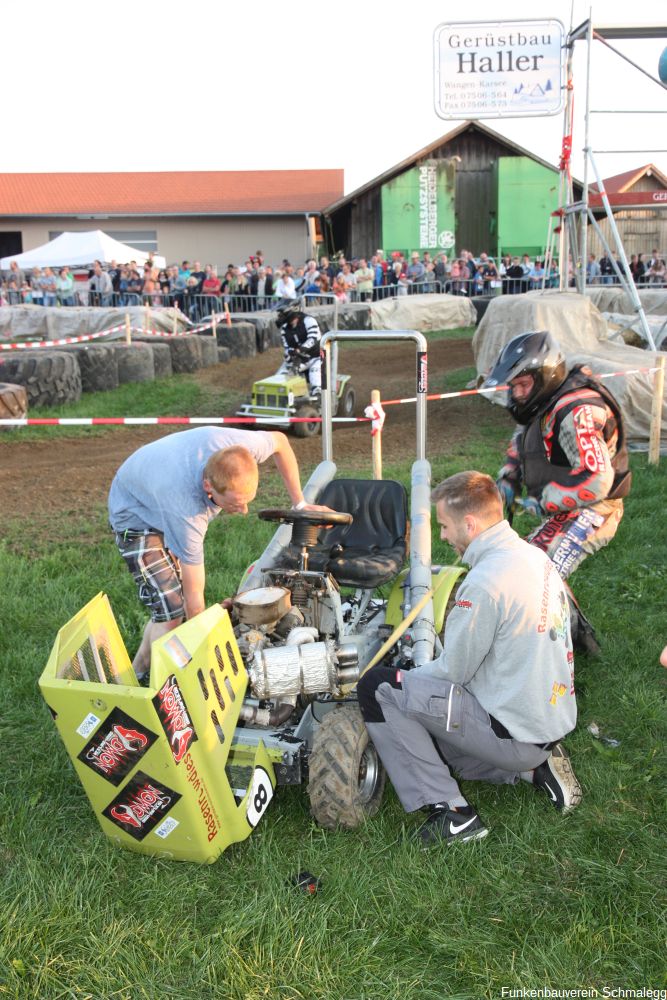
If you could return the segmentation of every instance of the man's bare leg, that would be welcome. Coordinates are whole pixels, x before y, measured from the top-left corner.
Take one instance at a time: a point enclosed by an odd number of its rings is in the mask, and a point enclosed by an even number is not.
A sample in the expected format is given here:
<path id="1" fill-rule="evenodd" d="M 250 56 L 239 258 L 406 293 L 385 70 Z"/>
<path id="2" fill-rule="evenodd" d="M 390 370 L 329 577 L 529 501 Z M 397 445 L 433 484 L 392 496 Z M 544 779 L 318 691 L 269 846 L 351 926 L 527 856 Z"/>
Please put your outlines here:
<path id="1" fill-rule="evenodd" d="M 183 617 L 169 621 L 163 622 L 153 622 L 149 620 L 145 627 L 142 640 L 132 663 L 134 669 L 138 679 L 140 679 L 149 671 L 150 667 L 151 646 L 154 641 L 163 635 L 179 626 L 183 621 Z"/>

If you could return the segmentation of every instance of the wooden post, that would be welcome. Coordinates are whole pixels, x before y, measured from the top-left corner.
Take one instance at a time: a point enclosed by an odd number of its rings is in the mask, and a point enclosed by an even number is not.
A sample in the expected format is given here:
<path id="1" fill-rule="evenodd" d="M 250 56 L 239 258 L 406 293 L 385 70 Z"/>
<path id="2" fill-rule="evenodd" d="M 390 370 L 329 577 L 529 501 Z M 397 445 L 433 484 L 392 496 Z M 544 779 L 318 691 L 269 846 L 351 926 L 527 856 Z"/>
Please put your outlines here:
<path id="1" fill-rule="evenodd" d="M 217 323 L 215 309 L 213 309 L 211 315 L 211 319 L 212 321 L 211 326 L 212 334 L 213 338 L 217 341 Z"/>
<path id="2" fill-rule="evenodd" d="M 178 332 L 178 309 L 175 305 L 172 310 L 173 312 L 173 319 L 172 332 L 175 336 Z"/>
<path id="3" fill-rule="evenodd" d="M 373 478 L 376 480 L 382 480 L 382 431 L 380 429 L 372 435 L 372 458 Z M 381 396 L 379 390 L 375 389 L 371 391 L 371 405 L 380 404 Z"/>
<path id="4" fill-rule="evenodd" d="M 665 364 L 665 355 L 661 354 L 657 359 L 657 370 L 654 374 L 654 385 L 649 442 L 649 454 L 648 458 L 649 464 L 659 464 L 661 431 L 664 386 Z"/>
<path id="5" fill-rule="evenodd" d="M 125 339 L 127 344 L 131 344 L 131 324 L 130 317 L 129 313 L 125 313 Z"/>
<path id="6" fill-rule="evenodd" d="M 149 332 L 150 326 L 150 306 L 146 302 L 144 310 L 144 317 L 143 326 L 145 334 Z"/>
<path id="7" fill-rule="evenodd" d="M 231 327 L 232 323 L 231 318 L 231 314 L 229 309 L 229 305 L 226 301 L 224 305 L 227 327 Z"/>

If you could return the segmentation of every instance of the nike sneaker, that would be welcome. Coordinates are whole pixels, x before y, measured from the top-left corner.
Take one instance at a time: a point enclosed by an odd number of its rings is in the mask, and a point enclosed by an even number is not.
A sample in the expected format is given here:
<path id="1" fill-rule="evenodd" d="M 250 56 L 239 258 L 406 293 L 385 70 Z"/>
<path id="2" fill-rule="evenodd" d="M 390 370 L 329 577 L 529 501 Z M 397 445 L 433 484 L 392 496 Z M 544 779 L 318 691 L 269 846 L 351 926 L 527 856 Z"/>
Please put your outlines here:
<path id="1" fill-rule="evenodd" d="M 472 840 L 481 839 L 488 834 L 488 830 L 470 805 L 456 809 L 451 809 L 444 803 L 433 807 L 425 822 L 416 832 L 414 837 L 421 842 L 422 847 L 426 848 L 444 843 L 465 842 Z"/>
<path id="2" fill-rule="evenodd" d="M 575 808 L 582 800 L 582 789 L 573 771 L 569 756 L 561 744 L 557 743 L 552 749 L 550 756 L 533 771 L 533 784 L 546 792 L 555 808 L 567 812 Z"/>

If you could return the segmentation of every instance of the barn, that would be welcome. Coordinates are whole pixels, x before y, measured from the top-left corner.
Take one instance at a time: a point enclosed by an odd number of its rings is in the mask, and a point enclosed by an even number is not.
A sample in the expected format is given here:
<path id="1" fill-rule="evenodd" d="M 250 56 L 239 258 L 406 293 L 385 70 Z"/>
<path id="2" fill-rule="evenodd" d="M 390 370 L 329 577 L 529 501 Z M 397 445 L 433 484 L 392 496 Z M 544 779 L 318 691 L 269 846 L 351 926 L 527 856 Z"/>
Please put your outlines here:
<path id="1" fill-rule="evenodd" d="M 546 248 L 550 214 L 559 207 L 559 170 L 479 122 L 465 121 L 447 134 L 326 208 L 324 215 L 325 234 L 331 250 L 342 251 L 349 257 L 373 255 L 375 249 L 429 252 L 470 250 L 475 254 L 484 251 L 498 258 L 502 253 L 540 255 Z M 581 197 L 581 184 L 575 183 L 575 197 Z"/>

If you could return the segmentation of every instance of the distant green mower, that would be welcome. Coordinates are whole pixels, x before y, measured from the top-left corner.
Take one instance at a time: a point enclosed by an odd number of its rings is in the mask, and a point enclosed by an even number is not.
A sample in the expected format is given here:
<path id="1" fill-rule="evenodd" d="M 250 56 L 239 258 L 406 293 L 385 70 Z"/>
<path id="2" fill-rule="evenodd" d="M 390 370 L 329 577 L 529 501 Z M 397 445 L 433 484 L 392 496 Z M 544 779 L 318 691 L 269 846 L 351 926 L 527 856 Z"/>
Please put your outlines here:
<path id="1" fill-rule="evenodd" d="M 236 415 L 256 418 L 258 422 L 265 420 L 273 427 L 291 429 L 295 436 L 304 438 L 316 435 L 321 431 L 321 399 L 319 393 L 313 393 L 305 376 L 297 368 L 283 364 L 276 374 L 257 381 L 253 384 L 251 399 L 240 407 Z M 348 375 L 336 375 L 336 393 L 332 395 L 334 416 L 350 417 L 354 415 L 356 396 Z M 301 418 L 298 422 L 290 423 L 290 418 Z M 311 420 L 302 418 L 319 418 Z"/>

